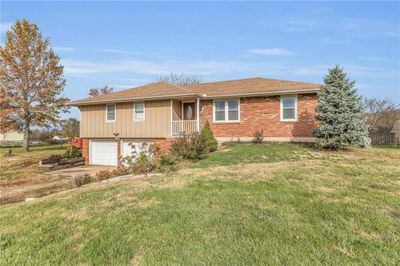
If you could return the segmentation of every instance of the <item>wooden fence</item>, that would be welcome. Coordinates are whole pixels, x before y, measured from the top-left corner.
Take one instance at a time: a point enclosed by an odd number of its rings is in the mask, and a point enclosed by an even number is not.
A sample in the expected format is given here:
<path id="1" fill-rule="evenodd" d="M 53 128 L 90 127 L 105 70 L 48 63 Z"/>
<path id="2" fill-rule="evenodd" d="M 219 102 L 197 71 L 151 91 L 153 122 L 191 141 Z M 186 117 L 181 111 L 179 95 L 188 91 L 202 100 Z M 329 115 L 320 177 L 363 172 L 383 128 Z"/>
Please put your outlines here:
<path id="1" fill-rule="evenodd" d="M 371 142 L 372 145 L 387 145 L 396 144 L 397 142 L 396 137 L 394 133 L 387 132 L 383 132 L 381 133 L 372 133 L 370 134 Z"/>

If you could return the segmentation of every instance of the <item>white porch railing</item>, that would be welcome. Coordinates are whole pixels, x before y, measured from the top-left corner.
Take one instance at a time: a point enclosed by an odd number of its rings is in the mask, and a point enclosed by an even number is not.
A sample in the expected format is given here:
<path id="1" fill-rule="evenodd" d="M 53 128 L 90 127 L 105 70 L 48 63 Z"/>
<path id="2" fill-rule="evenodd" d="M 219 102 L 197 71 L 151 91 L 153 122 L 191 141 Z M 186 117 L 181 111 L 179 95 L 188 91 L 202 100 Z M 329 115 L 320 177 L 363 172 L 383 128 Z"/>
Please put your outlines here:
<path id="1" fill-rule="evenodd" d="M 197 132 L 197 121 L 195 120 L 175 120 L 177 121 L 172 121 L 172 125 L 171 123 L 172 129 L 172 135 L 179 135 L 184 134 Z"/>

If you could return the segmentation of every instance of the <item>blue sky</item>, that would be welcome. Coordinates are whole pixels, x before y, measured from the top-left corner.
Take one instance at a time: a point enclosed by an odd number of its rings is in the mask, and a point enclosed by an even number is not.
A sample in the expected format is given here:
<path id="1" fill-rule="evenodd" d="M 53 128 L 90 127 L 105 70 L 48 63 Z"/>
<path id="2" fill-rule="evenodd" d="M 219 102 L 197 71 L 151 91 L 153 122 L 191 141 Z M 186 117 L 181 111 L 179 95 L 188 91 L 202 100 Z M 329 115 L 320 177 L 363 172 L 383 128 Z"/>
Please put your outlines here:
<path id="1" fill-rule="evenodd" d="M 7 2 L 1 1 L 1 42 L 4 43 L 4 33 L 16 19 L 25 18 L 38 24 L 43 35 L 50 38 L 51 44 L 62 59 L 67 83 L 65 94 L 71 99 L 86 97 L 89 88 L 108 84 L 118 90 L 145 84 L 171 72 L 200 75 L 204 81 L 211 81 L 252 77 L 264 77 L 321 83 L 328 69 L 338 63 L 344 67 L 352 80 L 356 80 L 360 94 L 367 97 L 390 98 L 400 104 L 400 2 L 394 2 L 206 2 L 202 3 L 164 2 L 121 2 L 111 1 L 95 2 L 91 1 L 57 2 Z M 66 117 L 79 117 L 75 107 Z"/>

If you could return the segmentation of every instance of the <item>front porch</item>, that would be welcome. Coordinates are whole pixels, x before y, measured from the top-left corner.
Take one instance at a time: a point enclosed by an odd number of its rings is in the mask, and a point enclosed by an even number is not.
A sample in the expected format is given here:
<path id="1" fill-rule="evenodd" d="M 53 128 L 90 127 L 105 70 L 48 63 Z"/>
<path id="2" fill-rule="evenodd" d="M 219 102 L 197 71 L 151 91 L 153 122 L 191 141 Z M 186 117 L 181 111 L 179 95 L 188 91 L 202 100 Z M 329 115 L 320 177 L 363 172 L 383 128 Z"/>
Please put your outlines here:
<path id="1" fill-rule="evenodd" d="M 171 135 L 174 136 L 199 132 L 200 128 L 200 102 L 198 98 L 196 99 L 175 100 L 171 100 L 171 107 L 172 105 L 171 114 Z"/>

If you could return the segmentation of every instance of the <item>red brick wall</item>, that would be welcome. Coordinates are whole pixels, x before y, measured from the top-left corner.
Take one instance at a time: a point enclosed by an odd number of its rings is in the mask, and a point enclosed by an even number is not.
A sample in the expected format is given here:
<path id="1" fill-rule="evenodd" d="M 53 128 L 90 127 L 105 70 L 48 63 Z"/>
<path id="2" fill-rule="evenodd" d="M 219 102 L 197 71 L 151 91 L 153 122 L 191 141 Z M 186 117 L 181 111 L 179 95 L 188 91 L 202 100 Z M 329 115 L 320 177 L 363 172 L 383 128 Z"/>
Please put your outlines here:
<path id="1" fill-rule="evenodd" d="M 85 160 L 85 164 L 88 165 L 89 163 L 89 139 L 82 139 L 82 147 L 81 152 L 82 150 L 82 156 L 83 156 Z"/>
<path id="2" fill-rule="evenodd" d="M 172 143 L 172 139 L 168 138 L 166 139 L 158 139 L 154 141 L 154 145 L 158 146 L 160 148 L 160 152 L 163 154 L 168 154 L 170 152 L 170 148 Z"/>
<path id="3" fill-rule="evenodd" d="M 298 95 L 298 120 L 294 122 L 280 122 L 280 96 L 243 98 L 240 99 L 240 122 L 236 123 L 213 123 L 213 100 L 202 101 L 201 123 L 203 126 L 207 119 L 216 137 L 252 137 L 255 131 L 263 129 L 265 137 L 313 137 L 313 130 L 317 127 L 317 122 L 314 117 L 315 115 L 315 109 L 317 102 L 317 94 Z"/>
<path id="4" fill-rule="evenodd" d="M 117 165 L 119 168 L 121 161 L 121 155 L 122 157 L 121 150 L 121 140 L 118 140 L 117 143 L 117 159 L 118 157 L 117 161 Z"/>

